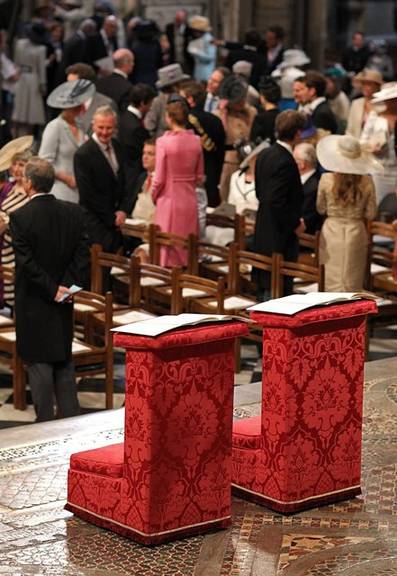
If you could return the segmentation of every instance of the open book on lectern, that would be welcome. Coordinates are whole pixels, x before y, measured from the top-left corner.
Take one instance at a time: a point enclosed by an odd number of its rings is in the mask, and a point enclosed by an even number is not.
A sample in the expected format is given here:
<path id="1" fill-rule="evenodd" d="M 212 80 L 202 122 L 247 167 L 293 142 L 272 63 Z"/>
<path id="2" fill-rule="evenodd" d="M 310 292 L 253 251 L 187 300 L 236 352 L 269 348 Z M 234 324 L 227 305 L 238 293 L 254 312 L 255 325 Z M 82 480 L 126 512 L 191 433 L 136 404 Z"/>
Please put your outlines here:
<path id="1" fill-rule="evenodd" d="M 293 315 L 301 311 L 314 307 L 346 302 L 364 299 L 376 300 L 377 296 L 373 294 L 364 292 L 315 292 L 317 293 L 295 294 L 257 304 L 248 308 L 248 311 L 264 312 L 288 315 Z"/>
<path id="2" fill-rule="evenodd" d="M 236 321 L 249 322 L 249 320 L 238 316 L 228 315 L 219 315 L 193 314 L 186 313 L 177 315 L 166 315 L 136 322 L 111 329 L 115 332 L 144 336 L 149 336 L 154 337 L 173 330 L 187 326 L 192 326 L 206 323 L 232 321 Z"/>

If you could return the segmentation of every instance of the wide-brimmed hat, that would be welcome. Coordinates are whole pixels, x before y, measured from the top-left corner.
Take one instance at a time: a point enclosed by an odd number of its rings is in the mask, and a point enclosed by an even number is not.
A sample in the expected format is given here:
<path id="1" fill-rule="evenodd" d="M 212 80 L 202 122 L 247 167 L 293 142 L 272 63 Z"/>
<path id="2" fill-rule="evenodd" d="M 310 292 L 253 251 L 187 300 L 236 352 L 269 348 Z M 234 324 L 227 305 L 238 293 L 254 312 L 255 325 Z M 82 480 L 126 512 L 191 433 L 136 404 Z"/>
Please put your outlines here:
<path id="1" fill-rule="evenodd" d="M 44 44 L 48 43 L 49 39 L 49 35 L 48 31 L 42 22 L 34 22 L 26 29 L 26 34 L 30 41 L 36 44 Z"/>
<path id="2" fill-rule="evenodd" d="M 60 85 L 51 92 L 47 99 L 48 106 L 59 109 L 68 109 L 73 108 L 82 104 L 94 96 L 96 89 L 94 84 L 88 80 L 84 79 L 79 79 L 72 81 L 67 81 Z"/>
<path id="3" fill-rule="evenodd" d="M 324 137 L 318 142 L 316 150 L 318 159 L 321 165 L 327 170 L 340 173 L 362 175 L 383 172 L 383 167 L 381 163 L 376 160 L 374 156 L 363 147 L 361 145 L 358 139 L 348 135 L 330 135 Z"/>
<path id="4" fill-rule="evenodd" d="M 219 96 L 221 99 L 225 99 L 232 103 L 241 102 L 247 96 L 248 90 L 248 83 L 240 76 L 235 74 L 231 74 L 223 80 L 220 86 L 219 91 Z"/>
<path id="5" fill-rule="evenodd" d="M 191 17 L 188 22 L 188 27 L 193 30 L 196 30 L 202 32 L 209 32 L 212 30 L 209 19 L 206 17 L 198 15 Z"/>
<path id="6" fill-rule="evenodd" d="M 372 82 L 378 84 L 380 87 L 383 83 L 383 79 L 382 75 L 379 71 L 371 69 L 363 69 L 361 72 L 354 77 L 354 80 L 361 82 Z"/>
<path id="7" fill-rule="evenodd" d="M 281 68 L 289 66 L 301 67 L 310 63 L 310 58 L 306 55 L 304 51 L 299 49 L 288 49 L 283 52 L 283 59 L 279 66 Z"/>
<path id="8" fill-rule="evenodd" d="M 250 161 L 257 156 L 264 150 L 270 147 L 270 144 L 268 140 L 263 140 L 263 141 L 256 145 L 253 143 L 251 143 L 251 152 L 244 159 L 240 164 L 240 169 L 244 169 L 248 166 Z"/>
<path id="9" fill-rule="evenodd" d="M 177 83 L 190 78 L 191 77 L 184 73 L 182 69 L 180 64 L 176 63 L 175 64 L 171 64 L 161 68 L 158 71 L 158 79 L 156 83 L 156 87 L 160 89 Z"/>
<path id="10" fill-rule="evenodd" d="M 27 135 L 15 139 L 9 142 L 0 149 L 0 172 L 2 172 L 9 169 L 11 165 L 13 157 L 17 154 L 22 153 L 32 147 L 33 141 L 33 135 Z"/>
<path id="11" fill-rule="evenodd" d="M 397 99 L 397 82 L 390 82 L 383 85 L 382 89 L 374 94 L 371 102 L 375 104 L 384 102 L 390 100 Z"/>

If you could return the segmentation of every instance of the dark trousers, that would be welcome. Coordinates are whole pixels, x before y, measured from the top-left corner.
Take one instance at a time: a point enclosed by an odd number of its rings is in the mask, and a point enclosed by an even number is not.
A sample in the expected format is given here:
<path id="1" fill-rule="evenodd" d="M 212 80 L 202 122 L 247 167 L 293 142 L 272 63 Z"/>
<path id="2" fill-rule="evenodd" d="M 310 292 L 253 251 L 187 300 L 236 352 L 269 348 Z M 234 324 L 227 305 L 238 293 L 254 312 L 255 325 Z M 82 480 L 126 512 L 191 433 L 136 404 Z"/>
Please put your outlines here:
<path id="1" fill-rule="evenodd" d="M 67 417 L 74 416 L 79 414 L 79 405 L 77 395 L 77 386 L 75 376 L 74 365 L 72 359 L 65 362 L 45 363 L 29 363 L 27 369 L 30 388 L 38 422 L 51 420 L 55 418 L 54 409 L 54 395 L 61 417 Z"/>

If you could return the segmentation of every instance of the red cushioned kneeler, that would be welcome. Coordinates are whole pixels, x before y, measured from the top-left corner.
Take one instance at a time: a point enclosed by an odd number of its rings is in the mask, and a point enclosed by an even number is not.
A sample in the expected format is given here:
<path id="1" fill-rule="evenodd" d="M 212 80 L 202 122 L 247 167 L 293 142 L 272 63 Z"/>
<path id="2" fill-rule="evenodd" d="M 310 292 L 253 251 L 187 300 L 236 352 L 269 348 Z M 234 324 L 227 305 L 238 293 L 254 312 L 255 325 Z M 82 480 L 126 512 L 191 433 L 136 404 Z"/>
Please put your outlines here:
<path id="1" fill-rule="evenodd" d="M 72 455 L 68 478 L 68 499 L 66 508 L 82 518 L 144 544 L 154 544 L 229 526 L 231 522 L 231 449 L 235 338 L 247 334 L 247 326 L 237 321 L 182 329 L 153 338 L 117 333 L 114 338 L 115 346 L 126 348 L 125 443 Z"/>
<path id="2" fill-rule="evenodd" d="M 242 420 L 234 423 L 232 483 L 234 493 L 280 512 L 289 513 L 348 498 L 360 494 L 363 385 L 363 376 L 366 336 L 366 315 L 377 312 L 376 304 L 371 301 L 362 300 L 307 310 L 293 316 L 254 312 L 250 316 L 263 326 L 262 418 Z"/>

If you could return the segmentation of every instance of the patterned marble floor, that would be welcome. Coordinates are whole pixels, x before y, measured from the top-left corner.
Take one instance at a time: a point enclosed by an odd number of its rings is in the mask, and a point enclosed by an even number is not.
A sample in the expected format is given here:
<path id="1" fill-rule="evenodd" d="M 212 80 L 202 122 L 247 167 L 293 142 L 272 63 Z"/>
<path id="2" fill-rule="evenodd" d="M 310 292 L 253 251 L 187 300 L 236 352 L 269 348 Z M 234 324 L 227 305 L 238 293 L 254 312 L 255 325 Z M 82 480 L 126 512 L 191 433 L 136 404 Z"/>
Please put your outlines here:
<path id="1" fill-rule="evenodd" d="M 0 574 L 22 575 L 91 576 L 107 575 L 172 576 L 397 576 L 397 377 L 397 358 L 367 363 L 366 370 L 363 463 L 363 495 L 345 502 L 289 516 L 282 516 L 267 509 L 237 499 L 233 500 L 233 526 L 228 530 L 184 540 L 155 548 L 146 548 L 83 522 L 63 510 L 66 488 L 66 473 L 69 454 L 75 451 L 118 441 L 122 438 L 123 410 L 105 411 L 60 421 L 15 428 L 0 431 Z M 235 388 L 235 417 L 257 413 L 259 408 L 260 385 L 256 383 L 243 383 Z"/>

